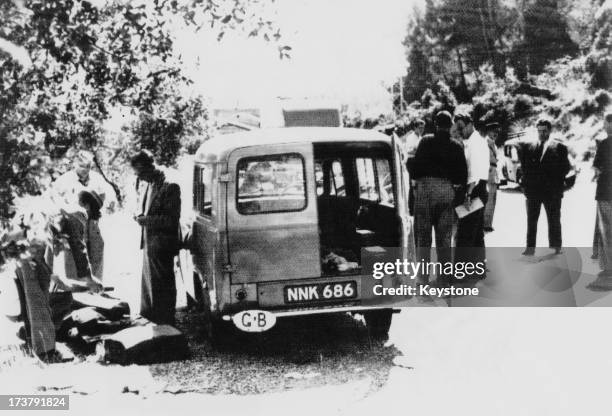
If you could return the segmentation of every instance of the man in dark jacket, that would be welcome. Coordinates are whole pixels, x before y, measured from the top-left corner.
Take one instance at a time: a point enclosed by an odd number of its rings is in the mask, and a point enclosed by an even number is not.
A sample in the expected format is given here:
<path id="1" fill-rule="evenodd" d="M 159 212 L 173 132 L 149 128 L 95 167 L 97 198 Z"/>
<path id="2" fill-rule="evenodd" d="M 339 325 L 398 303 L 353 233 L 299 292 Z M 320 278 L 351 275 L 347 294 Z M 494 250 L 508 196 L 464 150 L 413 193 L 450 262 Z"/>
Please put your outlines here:
<path id="1" fill-rule="evenodd" d="M 179 220 L 181 207 L 180 190 L 178 185 L 167 181 L 164 174 L 154 166 L 152 154 L 144 149 L 131 158 L 131 165 L 138 179 L 137 188 L 140 203 L 141 213 L 135 217 L 136 222 L 142 227 L 141 242 L 141 248 L 143 252 L 143 260 L 141 306 L 141 315 L 153 322 L 160 324 L 173 324 L 174 320 L 176 301 L 176 287 L 173 261 L 179 250 Z"/>
<path id="2" fill-rule="evenodd" d="M 608 136 L 599 144 L 593 164 L 597 185 L 595 197 L 597 201 L 597 218 L 598 234 L 597 245 L 598 253 L 601 270 L 599 277 L 612 278 L 612 250 L 611 246 L 612 240 L 612 113 L 607 113 L 604 119 L 604 128 Z"/>
<path id="3" fill-rule="evenodd" d="M 538 141 L 519 142 L 519 156 L 523 173 L 522 184 L 526 198 L 527 220 L 527 239 L 524 255 L 533 255 L 535 251 L 538 220 L 542 204 L 546 212 L 548 223 L 549 245 L 558 255 L 561 251 L 562 243 L 561 220 L 561 205 L 564 189 L 565 178 L 571 167 L 568 157 L 568 148 L 558 140 L 549 138 L 552 128 L 551 121 L 541 118 L 536 125 L 538 132 Z"/>
<path id="4" fill-rule="evenodd" d="M 456 191 L 466 186 L 467 174 L 467 165 L 462 145 L 450 138 L 450 129 L 452 125 L 451 115 L 445 111 L 440 111 L 435 118 L 436 134 L 425 136 L 418 145 L 414 159 L 412 180 L 416 182 L 415 191 L 415 206 L 414 213 L 415 235 L 418 258 L 429 262 L 432 240 L 432 226 L 435 232 L 436 246 L 439 262 L 444 263 L 451 260 L 451 245 L 454 216 L 454 205 L 456 205 Z M 419 277 L 419 282 L 424 284 L 428 282 L 429 276 L 423 275 Z"/>

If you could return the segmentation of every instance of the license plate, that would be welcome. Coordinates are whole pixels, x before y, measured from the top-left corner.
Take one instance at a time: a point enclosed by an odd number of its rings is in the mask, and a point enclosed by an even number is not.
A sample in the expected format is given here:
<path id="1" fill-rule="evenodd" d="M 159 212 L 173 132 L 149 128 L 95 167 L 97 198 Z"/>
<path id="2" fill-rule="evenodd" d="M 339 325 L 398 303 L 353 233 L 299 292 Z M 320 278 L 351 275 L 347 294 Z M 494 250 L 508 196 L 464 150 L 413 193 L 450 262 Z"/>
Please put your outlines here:
<path id="1" fill-rule="evenodd" d="M 309 284 L 285 286 L 284 291 L 284 297 L 285 303 L 297 303 L 310 302 L 325 301 L 343 299 L 352 299 L 357 297 L 357 285 L 355 281 L 344 281 L 344 282 Z"/>

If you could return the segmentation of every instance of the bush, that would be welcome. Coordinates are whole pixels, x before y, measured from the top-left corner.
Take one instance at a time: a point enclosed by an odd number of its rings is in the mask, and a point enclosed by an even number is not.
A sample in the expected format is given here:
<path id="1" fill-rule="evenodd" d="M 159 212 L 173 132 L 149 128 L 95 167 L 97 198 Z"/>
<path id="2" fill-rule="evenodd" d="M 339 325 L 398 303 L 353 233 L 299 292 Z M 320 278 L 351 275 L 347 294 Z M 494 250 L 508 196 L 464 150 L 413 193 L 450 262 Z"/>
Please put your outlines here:
<path id="1" fill-rule="evenodd" d="M 528 117 L 533 114 L 534 106 L 534 99 L 528 95 L 524 94 L 521 94 L 516 97 L 513 107 L 514 117 L 517 118 L 524 118 Z"/>

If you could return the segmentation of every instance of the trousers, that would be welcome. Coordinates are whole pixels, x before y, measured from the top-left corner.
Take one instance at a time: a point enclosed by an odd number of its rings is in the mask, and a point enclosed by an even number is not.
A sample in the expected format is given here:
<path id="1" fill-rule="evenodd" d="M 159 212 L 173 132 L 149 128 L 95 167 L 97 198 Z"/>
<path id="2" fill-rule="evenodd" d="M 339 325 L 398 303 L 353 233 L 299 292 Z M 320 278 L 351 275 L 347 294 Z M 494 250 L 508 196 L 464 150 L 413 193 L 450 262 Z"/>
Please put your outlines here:
<path id="1" fill-rule="evenodd" d="M 526 247 L 536 247 L 537 228 L 541 207 L 543 205 L 547 215 L 549 247 L 554 248 L 562 248 L 561 207 L 562 198 L 558 197 L 548 197 L 542 198 L 534 197 L 526 198 L 527 224 L 527 230 Z"/>
<path id="2" fill-rule="evenodd" d="M 432 227 L 435 235 L 436 250 L 439 262 L 446 262 L 452 260 L 451 248 L 454 216 L 453 201 L 455 197 L 455 192 L 450 181 L 440 178 L 427 178 L 419 179 L 415 192 L 414 222 L 415 228 L 415 240 L 417 248 L 417 259 L 429 262 L 432 243 Z M 428 276 L 421 275 L 418 279 L 422 282 L 428 281 Z"/>
<path id="3" fill-rule="evenodd" d="M 599 237 L 597 241 L 598 245 L 599 264 L 601 269 L 607 271 L 612 271 L 612 265 L 612 201 L 597 201 L 598 213 L 598 217 Z"/>
<path id="4" fill-rule="evenodd" d="M 496 198 L 498 186 L 496 183 L 487 183 L 488 198 L 487 202 L 485 206 L 484 217 L 484 228 L 493 228 L 493 221 L 494 213 L 496 205 Z"/>
<path id="5" fill-rule="evenodd" d="M 145 239 L 143 250 L 143 263 L 141 287 L 141 315 L 151 321 L 158 324 L 174 325 L 177 292 L 174 271 L 174 259 L 175 253 L 164 246 L 163 241 L 157 238 Z"/>

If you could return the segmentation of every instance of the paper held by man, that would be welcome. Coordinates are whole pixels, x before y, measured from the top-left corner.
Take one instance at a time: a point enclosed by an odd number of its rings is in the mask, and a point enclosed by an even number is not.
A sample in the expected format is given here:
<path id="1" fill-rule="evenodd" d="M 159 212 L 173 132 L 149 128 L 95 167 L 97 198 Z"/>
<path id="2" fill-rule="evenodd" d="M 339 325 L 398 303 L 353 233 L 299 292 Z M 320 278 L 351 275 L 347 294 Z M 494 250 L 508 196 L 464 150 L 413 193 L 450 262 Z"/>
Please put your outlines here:
<path id="1" fill-rule="evenodd" d="M 481 199 L 477 197 L 478 198 L 471 199 L 469 205 L 462 204 L 454 208 L 459 218 L 463 218 L 468 215 L 484 207 L 484 205 Z"/>

